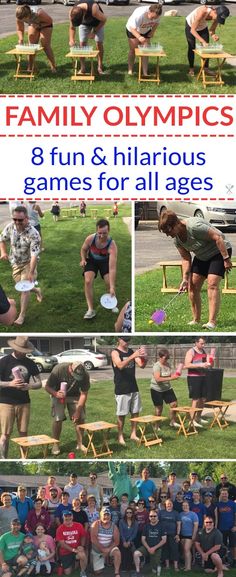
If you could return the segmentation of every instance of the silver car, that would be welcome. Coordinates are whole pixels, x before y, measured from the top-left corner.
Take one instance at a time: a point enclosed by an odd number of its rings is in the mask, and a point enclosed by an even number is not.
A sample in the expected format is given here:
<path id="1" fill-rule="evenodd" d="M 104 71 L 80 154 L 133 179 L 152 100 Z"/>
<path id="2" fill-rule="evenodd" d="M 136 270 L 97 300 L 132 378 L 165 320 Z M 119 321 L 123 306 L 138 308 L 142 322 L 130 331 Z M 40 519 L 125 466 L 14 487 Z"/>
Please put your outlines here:
<path id="1" fill-rule="evenodd" d="M 159 217 L 162 211 L 167 209 L 175 212 L 180 217 L 194 217 L 192 216 L 203 218 L 216 227 L 223 228 L 232 227 L 236 228 L 236 202 L 232 201 L 227 202 L 217 201 L 198 201 L 187 200 L 177 201 L 169 201 L 165 200 L 161 202 L 157 202 L 157 212 Z"/>

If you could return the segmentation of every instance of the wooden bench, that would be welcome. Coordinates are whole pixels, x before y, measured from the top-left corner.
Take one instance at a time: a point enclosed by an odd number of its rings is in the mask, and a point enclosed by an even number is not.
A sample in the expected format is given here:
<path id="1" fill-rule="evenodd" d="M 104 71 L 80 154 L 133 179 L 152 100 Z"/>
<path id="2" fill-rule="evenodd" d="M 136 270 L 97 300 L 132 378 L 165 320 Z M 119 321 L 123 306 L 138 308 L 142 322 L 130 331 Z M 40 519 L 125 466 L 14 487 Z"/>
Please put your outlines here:
<path id="1" fill-rule="evenodd" d="M 171 268 L 175 267 L 179 267 L 180 269 L 181 274 L 180 281 L 179 285 L 180 284 L 183 278 L 182 271 L 182 261 L 176 261 L 163 261 L 159 262 L 159 266 L 162 267 L 163 281 L 161 292 L 166 293 L 175 293 L 179 292 L 179 286 L 177 287 L 172 287 L 168 286 L 167 277 L 167 267 L 171 267 Z"/>
<path id="2" fill-rule="evenodd" d="M 225 276 L 225 282 L 223 290 L 222 288 L 222 293 L 225 294 L 236 294 L 236 288 L 233 288 L 229 287 L 229 283 L 230 273 L 226 273 Z M 236 262 L 233 262 L 232 265 L 232 269 L 236 268 Z"/>

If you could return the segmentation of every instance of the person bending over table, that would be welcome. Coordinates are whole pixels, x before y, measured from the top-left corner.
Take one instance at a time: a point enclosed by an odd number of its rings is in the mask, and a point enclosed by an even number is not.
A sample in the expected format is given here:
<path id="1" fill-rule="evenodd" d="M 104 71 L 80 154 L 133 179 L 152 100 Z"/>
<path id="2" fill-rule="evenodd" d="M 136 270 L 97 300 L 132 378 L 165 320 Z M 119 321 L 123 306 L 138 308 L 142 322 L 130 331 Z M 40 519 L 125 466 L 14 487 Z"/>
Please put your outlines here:
<path id="1" fill-rule="evenodd" d="M 158 227 L 160 231 L 175 239 L 175 245 L 179 252 L 182 258 L 183 280 L 180 286 L 181 291 L 188 290 L 192 308 L 193 319 L 187 324 L 192 325 L 197 325 L 201 319 L 201 290 L 204 282 L 207 278 L 208 288 L 209 318 L 208 322 L 202 325 L 205 329 L 214 330 L 216 326 L 216 320 L 220 306 L 220 293 L 219 288 L 220 282 L 226 272 L 230 271 L 232 267 L 231 257 L 232 249 L 230 242 L 225 238 L 224 234 L 211 225 L 205 219 L 194 217 L 180 220 L 174 212 L 167 210 L 161 214 Z M 192 262 L 191 252 L 195 255 Z"/>
<path id="2" fill-rule="evenodd" d="M 16 24 L 19 44 L 23 44 L 24 40 L 24 23 L 28 24 L 28 42 L 31 44 L 36 44 L 40 42 L 48 59 L 52 74 L 56 72 L 56 66 L 54 56 L 51 45 L 51 41 L 53 26 L 52 18 L 40 7 L 32 9 L 27 5 L 17 6 L 16 13 Z M 29 69 L 32 70 L 33 57 L 29 56 Z"/>
<path id="3" fill-rule="evenodd" d="M 204 47 L 208 46 L 210 36 L 214 42 L 219 41 L 219 36 L 215 34 L 218 24 L 225 25 L 225 20 L 230 14 L 228 7 L 224 6 L 213 7 L 204 5 L 196 8 L 187 16 L 186 21 L 185 33 L 187 39 L 188 47 L 189 75 L 194 77 L 194 54 L 193 50 L 195 50 L 196 40 Z M 209 75 L 214 75 L 214 73 L 208 69 L 209 62 L 207 59 L 205 66 L 205 72 Z M 208 28 L 208 21 L 212 22 L 210 28 Z"/>
<path id="4" fill-rule="evenodd" d="M 70 21 L 69 34 L 69 42 L 70 48 L 76 44 L 76 28 L 79 27 L 79 33 L 80 47 L 86 47 L 88 39 L 95 39 L 96 47 L 99 52 L 98 57 L 98 74 L 100 75 L 104 74 L 103 68 L 104 40 L 104 26 L 107 20 L 99 4 L 93 0 L 87 0 L 87 2 L 83 2 L 83 0 L 79 0 L 76 5 L 70 10 L 69 17 Z M 81 58 L 81 66 L 80 73 L 85 74 L 85 62 L 83 58 Z"/>
<path id="5" fill-rule="evenodd" d="M 155 31 L 159 24 L 162 11 L 162 6 L 159 4 L 151 4 L 147 7 L 140 7 L 134 10 L 134 11 L 129 18 L 126 25 L 126 32 L 128 39 L 129 46 L 128 63 L 128 74 L 132 76 L 135 59 L 135 50 L 139 45 L 144 46 L 148 46 L 151 38 L 153 38 Z M 148 57 L 142 58 L 143 75 L 148 76 Z"/>

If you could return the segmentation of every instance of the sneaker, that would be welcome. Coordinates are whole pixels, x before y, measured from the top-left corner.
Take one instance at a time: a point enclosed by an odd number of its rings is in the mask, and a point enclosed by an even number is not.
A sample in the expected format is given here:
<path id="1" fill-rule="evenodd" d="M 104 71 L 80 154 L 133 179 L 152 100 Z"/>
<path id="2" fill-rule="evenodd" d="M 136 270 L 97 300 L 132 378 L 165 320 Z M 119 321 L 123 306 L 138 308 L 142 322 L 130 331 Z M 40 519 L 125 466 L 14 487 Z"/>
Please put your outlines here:
<path id="1" fill-rule="evenodd" d="M 55 443 L 53 446 L 51 451 L 52 455 L 56 456 L 60 454 L 60 451 L 59 444 Z"/>
<path id="2" fill-rule="evenodd" d="M 131 70 L 129 70 L 128 73 L 129 76 L 132 76 L 133 75 L 133 71 Z"/>
<path id="3" fill-rule="evenodd" d="M 203 323 L 202 328 L 205 328 L 209 330 L 214 330 L 216 328 L 216 324 L 212 322 L 209 322 L 204 324 Z"/>
<path id="4" fill-rule="evenodd" d="M 196 320 L 192 320 L 186 324 L 188 324 L 188 326 L 198 325 L 199 323 L 200 322 Z"/>
<path id="5" fill-rule="evenodd" d="M 197 428 L 203 428 L 202 424 L 199 422 L 195 420 L 193 422 L 194 427 Z"/>
<path id="6" fill-rule="evenodd" d="M 95 310 L 88 310 L 85 314 L 83 318 L 88 320 L 93 318 L 97 315 L 96 314 Z"/>
<path id="7" fill-rule="evenodd" d="M 80 573 L 80 577 L 87 577 L 87 575 L 85 571 L 81 571 Z"/>
<path id="8" fill-rule="evenodd" d="M 206 425 L 209 424 L 209 421 L 205 419 L 201 418 L 200 421 L 200 422 L 202 425 Z"/>
<path id="9" fill-rule="evenodd" d="M 112 310 L 112 313 L 117 314 L 119 313 L 119 311 L 118 307 L 114 307 Z"/>
<path id="10" fill-rule="evenodd" d="M 170 422 L 170 427 L 174 428 L 179 429 L 180 425 L 180 424 L 176 422 L 172 422 L 171 424 Z"/>

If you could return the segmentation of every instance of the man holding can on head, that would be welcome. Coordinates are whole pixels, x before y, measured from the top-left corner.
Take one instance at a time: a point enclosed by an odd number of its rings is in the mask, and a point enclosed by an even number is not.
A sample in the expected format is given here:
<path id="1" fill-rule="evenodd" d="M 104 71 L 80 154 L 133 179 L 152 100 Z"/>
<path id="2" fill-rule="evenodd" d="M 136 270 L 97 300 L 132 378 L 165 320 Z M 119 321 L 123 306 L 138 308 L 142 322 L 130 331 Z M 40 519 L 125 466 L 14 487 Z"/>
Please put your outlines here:
<path id="1" fill-rule="evenodd" d="M 41 380 L 37 366 L 33 360 L 27 357 L 27 353 L 30 353 L 35 349 L 26 336 L 17 336 L 16 339 L 12 339 L 7 342 L 12 349 L 12 353 L 1 358 L 0 363 L 0 425 L 1 429 L 0 446 L 1 458 L 7 458 L 9 442 L 10 436 L 12 432 L 15 420 L 17 421 L 17 425 L 19 436 L 27 436 L 30 413 L 30 404 L 29 389 L 39 389 L 42 385 Z"/>
<path id="2" fill-rule="evenodd" d="M 60 455 L 59 442 L 62 429 L 62 424 L 66 417 L 65 412 L 66 406 L 68 411 L 70 419 L 74 422 L 75 426 L 77 441 L 77 449 L 84 452 L 86 450 L 82 442 L 82 433 L 79 425 L 85 423 L 85 406 L 90 386 L 90 377 L 83 364 L 79 362 L 72 363 L 61 363 L 55 366 L 50 374 L 46 384 L 45 389 L 52 397 L 52 406 L 53 428 L 52 434 L 55 439 L 58 439 L 58 443 L 53 444 L 52 455 Z"/>

